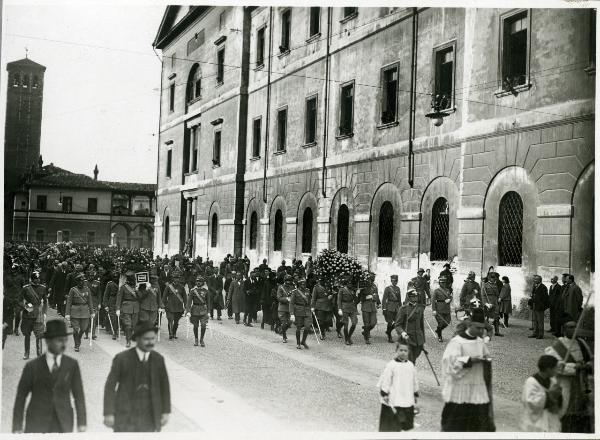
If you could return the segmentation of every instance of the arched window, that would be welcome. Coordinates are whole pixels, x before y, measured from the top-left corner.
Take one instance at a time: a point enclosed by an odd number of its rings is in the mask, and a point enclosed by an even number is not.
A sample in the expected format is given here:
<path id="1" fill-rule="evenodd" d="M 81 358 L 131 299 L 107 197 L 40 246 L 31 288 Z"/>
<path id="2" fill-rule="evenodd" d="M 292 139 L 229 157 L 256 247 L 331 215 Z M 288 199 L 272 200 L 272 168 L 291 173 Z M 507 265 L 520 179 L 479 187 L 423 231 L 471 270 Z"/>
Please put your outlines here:
<path id="1" fill-rule="evenodd" d="M 381 205 L 379 216 L 379 236 L 378 257 L 392 257 L 393 242 L 394 236 L 394 210 L 391 202 L 387 201 Z"/>
<path id="2" fill-rule="evenodd" d="M 29 75 L 25 74 L 22 74 L 21 79 L 21 85 L 26 88 L 28 87 L 29 83 Z"/>
<path id="3" fill-rule="evenodd" d="M 255 211 L 251 213 L 250 224 L 250 228 L 249 235 L 250 233 L 249 241 L 249 245 L 250 249 L 256 249 L 257 247 L 257 243 L 258 223 L 258 219 L 256 211 Z"/>
<path id="4" fill-rule="evenodd" d="M 200 97 L 202 89 L 201 84 L 201 74 L 200 69 L 198 64 L 195 64 L 190 71 L 187 87 L 187 101 L 189 102 L 194 100 Z"/>
<path id="5" fill-rule="evenodd" d="M 312 234 L 313 218 L 313 214 L 311 208 L 306 208 L 303 215 L 302 241 L 302 253 L 312 253 Z"/>
<path id="6" fill-rule="evenodd" d="M 349 223 L 349 211 L 347 205 L 343 204 L 339 208 L 338 212 L 337 225 L 337 238 L 336 242 L 338 251 L 344 253 L 348 252 Z"/>
<path id="7" fill-rule="evenodd" d="M 19 73 L 15 73 L 13 77 L 13 86 L 17 87 L 18 86 L 20 85 L 20 75 Z"/>
<path id="8" fill-rule="evenodd" d="M 39 84 L 39 79 L 37 75 L 34 75 L 33 77 L 33 81 L 32 86 L 33 88 L 37 88 Z"/>
<path id="9" fill-rule="evenodd" d="M 499 266 L 521 266 L 522 262 L 522 242 L 523 220 L 523 203 L 521 198 L 517 192 L 510 191 L 503 196 L 500 202 L 499 211 L 498 234 L 498 242 Z"/>
<path id="10" fill-rule="evenodd" d="M 273 251 L 282 251 L 283 227 L 283 217 L 282 212 L 279 208 L 275 215 L 274 234 L 274 238 Z"/>
<path id="11" fill-rule="evenodd" d="M 168 215 L 165 219 L 164 224 L 163 230 L 164 234 L 164 244 L 169 244 L 169 234 L 170 222 Z"/>
<path id="12" fill-rule="evenodd" d="M 434 202 L 432 210 L 431 225 L 430 259 L 433 261 L 448 259 L 449 219 L 449 207 L 448 202 L 445 198 L 441 197 Z"/>
<path id="13" fill-rule="evenodd" d="M 217 248 L 218 230 L 218 217 L 216 213 L 213 213 L 211 225 L 211 247 L 215 248 L 216 246 Z"/>

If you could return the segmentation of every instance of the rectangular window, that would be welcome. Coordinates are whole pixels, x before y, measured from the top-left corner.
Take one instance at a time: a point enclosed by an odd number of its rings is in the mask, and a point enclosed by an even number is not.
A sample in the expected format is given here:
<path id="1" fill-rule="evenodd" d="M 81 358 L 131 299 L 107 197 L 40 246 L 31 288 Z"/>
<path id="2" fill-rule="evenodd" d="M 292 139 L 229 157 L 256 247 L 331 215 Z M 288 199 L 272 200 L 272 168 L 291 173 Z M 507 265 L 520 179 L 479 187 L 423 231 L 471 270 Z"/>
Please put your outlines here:
<path id="1" fill-rule="evenodd" d="M 306 99 L 305 122 L 305 143 L 308 144 L 316 143 L 317 116 L 317 96 L 313 96 Z"/>
<path id="2" fill-rule="evenodd" d="M 217 73 L 216 80 L 218 84 L 222 84 L 224 81 L 224 69 L 225 53 L 225 49 L 226 48 L 222 47 L 218 49 L 217 54 Z"/>
<path id="3" fill-rule="evenodd" d="M 394 66 L 387 67 L 382 70 L 382 82 L 381 86 L 382 90 L 381 101 L 381 124 L 388 124 L 397 121 L 397 101 L 398 79 L 398 65 L 392 65 Z"/>
<path id="4" fill-rule="evenodd" d="M 258 67 L 264 65 L 264 58 L 265 36 L 265 28 L 264 26 L 257 31 L 256 54 L 256 66 Z"/>
<path id="5" fill-rule="evenodd" d="M 65 212 L 72 212 L 72 197 L 68 196 L 62 196 L 62 211 Z"/>
<path id="6" fill-rule="evenodd" d="M 311 7 L 310 10 L 310 20 L 309 37 L 312 37 L 320 33 L 320 14 L 321 8 L 319 7 Z"/>
<path id="7" fill-rule="evenodd" d="M 437 49 L 436 49 L 434 54 L 435 58 L 435 83 L 434 96 L 436 105 L 439 106 L 440 110 L 450 109 L 453 105 L 454 98 L 453 94 L 454 80 L 454 45 L 449 46 Z"/>
<path id="8" fill-rule="evenodd" d="M 97 205 L 98 199 L 96 198 L 88 198 L 88 205 L 87 209 L 88 213 L 97 213 Z"/>
<path id="9" fill-rule="evenodd" d="M 260 156 L 261 138 L 261 126 L 262 118 L 260 117 L 253 120 L 253 132 L 252 153 L 252 157 L 256 158 Z"/>
<path id="10" fill-rule="evenodd" d="M 170 178 L 171 177 L 172 159 L 172 150 L 168 150 L 167 153 L 166 173 L 166 177 Z"/>
<path id="11" fill-rule="evenodd" d="M 62 231 L 63 235 L 63 241 L 66 242 L 70 241 L 71 237 L 70 236 L 70 231 L 68 230 L 64 230 Z"/>
<path id="12" fill-rule="evenodd" d="M 212 161 L 213 161 L 213 165 L 218 166 L 220 166 L 221 162 L 221 130 L 219 130 L 214 132 L 213 158 Z"/>
<path id="13" fill-rule="evenodd" d="M 287 125 L 287 107 L 282 109 L 278 110 L 277 117 L 277 151 L 286 151 Z"/>
<path id="14" fill-rule="evenodd" d="M 358 14 L 358 7 L 344 7 L 344 18 L 350 18 Z"/>
<path id="15" fill-rule="evenodd" d="M 87 231 L 87 243 L 93 244 L 94 242 L 95 244 L 95 231 Z"/>
<path id="16" fill-rule="evenodd" d="M 199 125 L 192 128 L 191 136 L 192 156 L 191 171 L 198 171 L 198 154 L 200 131 L 200 127 Z"/>
<path id="17" fill-rule="evenodd" d="M 170 86 L 169 93 L 169 111 L 172 112 L 174 111 L 175 103 L 175 84 L 171 84 Z"/>
<path id="18" fill-rule="evenodd" d="M 47 196 L 45 195 L 38 195 L 37 198 L 36 209 L 41 211 L 45 211 L 47 208 Z"/>
<path id="19" fill-rule="evenodd" d="M 504 89 L 511 89 L 516 86 L 526 84 L 528 73 L 528 33 L 529 19 L 527 11 L 522 11 L 517 13 L 503 18 L 502 59 L 502 80 Z"/>
<path id="20" fill-rule="evenodd" d="M 280 52 L 284 53 L 290 50 L 291 23 L 291 9 L 287 9 L 282 13 L 281 18 L 281 35 Z"/>
<path id="21" fill-rule="evenodd" d="M 353 135 L 353 111 L 354 89 L 354 82 L 341 86 L 340 101 L 340 115 L 339 134 L 343 136 Z"/>
<path id="22" fill-rule="evenodd" d="M 36 229 L 35 235 L 37 243 L 38 242 L 43 242 L 45 234 L 43 229 Z"/>

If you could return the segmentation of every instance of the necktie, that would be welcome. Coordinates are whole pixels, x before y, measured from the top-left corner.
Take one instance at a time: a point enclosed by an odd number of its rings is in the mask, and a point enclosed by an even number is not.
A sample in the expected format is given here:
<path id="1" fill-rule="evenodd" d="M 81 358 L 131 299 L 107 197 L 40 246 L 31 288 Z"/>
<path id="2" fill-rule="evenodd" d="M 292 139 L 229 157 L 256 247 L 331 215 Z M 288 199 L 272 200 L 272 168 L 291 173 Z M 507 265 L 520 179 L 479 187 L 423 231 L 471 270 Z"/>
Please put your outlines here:
<path id="1" fill-rule="evenodd" d="M 57 355 L 54 355 L 54 361 L 51 372 L 52 374 L 56 373 L 59 367 L 57 361 Z"/>

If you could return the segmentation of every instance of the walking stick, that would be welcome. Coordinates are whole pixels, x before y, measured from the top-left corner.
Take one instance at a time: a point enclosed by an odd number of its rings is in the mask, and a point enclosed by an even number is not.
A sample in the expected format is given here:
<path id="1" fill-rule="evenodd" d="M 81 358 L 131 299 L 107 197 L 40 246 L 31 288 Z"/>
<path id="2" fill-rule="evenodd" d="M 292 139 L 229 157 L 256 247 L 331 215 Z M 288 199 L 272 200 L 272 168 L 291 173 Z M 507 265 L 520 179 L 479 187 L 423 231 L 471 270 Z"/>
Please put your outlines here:
<path id="1" fill-rule="evenodd" d="M 312 314 L 315 319 L 316 324 L 317 322 L 317 328 L 319 329 L 319 333 L 321 337 L 322 338 L 323 338 L 323 334 L 321 329 L 320 327 L 319 320 L 318 320 L 314 311 L 311 311 Z M 313 327 L 313 332 L 314 330 L 314 325 Z"/>
<path id="2" fill-rule="evenodd" d="M 189 332 L 190 322 L 190 318 L 185 317 L 187 318 L 186 333 L 186 340 L 189 339 Z"/>
<path id="3" fill-rule="evenodd" d="M 118 333 L 117 337 L 119 341 L 121 336 L 120 329 L 120 316 L 117 316 L 118 322 Z"/>
<path id="4" fill-rule="evenodd" d="M 320 345 L 319 337 L 317 335 L 316 331 L 314 327 L 315 326 L 311 324 L 311 326 L 315 335 L 315 337 L 317 341 L 318 345 Z"/>
<path id="5" fill-rule="evenodd" d="M 112 321 L 110 317 L 110 313 L 107 312 L 107 316 L 109 320 L 110 328 L 111 326 L 111 333 L 114 334 L 114 328 L 112 324 Z"/>
<path id="6" fill-rule="evenodd" d="M 423 315 L 423 320 L 424 320 L 428 327 L 434 335 L 435 339 L 436 338 L 438 337 L 436 333 L 434 332 L 427 319 L 426 320 L 424 316 Z"/>
<path id="7" fill-rule="evenodd" d="M 158 321 L 158 328 L 157 337 L 157 341 L 160 342 L 161 324 L 162 312 L 159 312 Z"/>
<path id="8" fill-rule="evenodd" d="M 441 385 L 438 378 L 436 373 L 431 363 L 428 355 L 428 351 L 423 347 L 422 351 L 423 351 L 424 354 L 431 369 L 436 381 L 438 386 L 440 386 Z"/>
<path id="9" fill-rule="evenodd" d="M 92 347 L 93 335 L 93 317 L 90 317 L 90 329 L 92 333 L 92 336 L 90 336 L 89 341 L 89 346 Z"/>

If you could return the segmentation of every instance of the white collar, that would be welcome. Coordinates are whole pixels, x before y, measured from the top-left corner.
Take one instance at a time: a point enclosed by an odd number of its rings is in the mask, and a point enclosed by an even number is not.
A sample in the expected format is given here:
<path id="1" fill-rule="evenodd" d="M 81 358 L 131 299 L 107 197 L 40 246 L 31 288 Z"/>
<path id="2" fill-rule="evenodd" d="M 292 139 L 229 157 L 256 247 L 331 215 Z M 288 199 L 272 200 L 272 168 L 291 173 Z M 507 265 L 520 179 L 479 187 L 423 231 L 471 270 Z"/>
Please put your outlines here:
<path id="1" fill-rule="evenodd" d="M 55 355 L 51 352 L 47 351 L 45 354 L 46 362 L 50 371 L 52 371 L 52 366 L 53 368 L 54 362 L 55 357 L 56 355 L 56 361 L 58 366 L 60 367 L 62 359 L 62 354 Z"/>
<path id="2" fill-rule="evenodd" d="M 148 360 L 150 352 L 145 352 L 140 349 L 136 346 L 135 349 L 138 359 L 142 362 Z"/>

